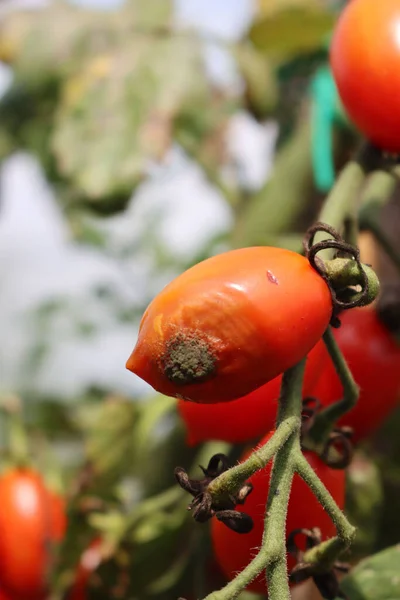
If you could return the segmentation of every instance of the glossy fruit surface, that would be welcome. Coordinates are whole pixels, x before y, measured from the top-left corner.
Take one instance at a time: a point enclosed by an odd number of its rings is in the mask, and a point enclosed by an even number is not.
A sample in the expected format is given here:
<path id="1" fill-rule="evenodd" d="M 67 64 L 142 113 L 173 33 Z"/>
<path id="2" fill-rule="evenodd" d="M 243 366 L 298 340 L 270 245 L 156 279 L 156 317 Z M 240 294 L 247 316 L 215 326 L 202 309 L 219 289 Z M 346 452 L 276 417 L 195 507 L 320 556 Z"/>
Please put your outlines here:
<path id="1" fill-rule="evenodd" d="M 331 46 L 331 67 L 342 102 L 351 120 L 368 139 L 382 149 L 393 152 L 400 152 L 400 79 L 397 75 L 400 71 L 400 3 L 396 0 L 351 0 L 343 10 L 334 31 Z"/>
<path id="2" fill-rule="evenodd" d="M 243 506 L 239 506 L 235 509 L 247 513 L 253 518 L 254 526 L 251 532 L 247 534 L 237 534 L 215 518 L 212 521 L 211 530 L 213 547 L 216 558 L 227 579 L 231 580 L 237 573 L 243 570 L 255 555 L 262 542 L 264 523 L 265 508 L 268 494 L 271 462 L 265 468 L 255 474 L 250 480 L 253 484 L 254 488 Z M 320 527 L 323 539 L 335 536 L 335 528 L 327 513 L 318 502 L 311 491 L 299 476 L 295 474 L 289 503 L 286 528 L 287 534 L 298 528 L 305 528 Z M 311 452 L 304 452 L 308 461 L 332 495 L 341 509 L 344 505 L 345 487 L 345 473 L 341 470 L 334 470 L 324 464 L 317 455 Z M 265 573 L 261 573 L 248 587 L 248 590 L 262 594 L 266 593 Z M 294 559 L 289 555 L 288 560 L 289 569 L 294 567 Z M 264 438 L 263 443 L 269 439 L 269 435 Z M 247 458 L 248 453 L 243 456 L 243 460 Z"/>
<path id="3" fill-rule="evenodd" d="M 12 469 L 0 477 L 0 495 L 2 508 L 0 512 L 0 581 L 6 592 L 15 600 L 41 600 L 46 598 L 47 578 L 52 565 L 51 544 L 62 541 L 66 527 L 65 505 L 62 499 L 48 490 L 40 474 L 28 469 Z"/>
<path id="4" fill-rule="evenodd" d="M 102 555 L 100 549 L 102 542 L 101 538 L 95 538 L 83 553 L 80 560 L 77 570 L 75 580 L 71 589 L 67 596 L 67 600 L 86 600 L 87 596 L 87 589 L 90 577 L 100 564 L 102 559 Z"/>
<path id="5" fill-rule="evenodd" d="M 391 336 L 387 329 L 379 320 L 373 307 L 366 307 L 346 311 L 340 317 L 342 325 L 334 334 L 355 379 L 360 388 L 360 395 L 356 406 L 340 420 L 340 424 L 350 426 L 354 429 L 354 440 L 357 441 L 366 437 L 377 429 L 398 403 L 400 391 L 400 347 Z M 342 397 L 343 389 L 326 349 L 325 352 L 325 362 L 319 378 L 312 392 L 324 405 L 329 405 Z"/>
<path id="6" fill-rule="evenodd" d="M 304 257 L 287 250 L 268 247 L 255 247 L 231 251 L 211 258 L 196 265 L 171 282 L 150 304 L 141 321 L 138 342 L 127 363 L 127 368 L 149 383 L 158 391 L 164 394 L 204 403 L 234 400 L 249 393 L 272 379 L 297 362 L 309 352 L 318 341 L 327 327 L 332 311 L 332 301 L 327 285 Z"/>
<path id="7" fill-rule="evenodd" d="M 207 440 L 218 440 L 238 443 L 260 438 L 274 428 L 277 412 L 282 374 L 243 397 L 228 403 L 202 404 L 178 400 L 178 411 L 185 424 L 187 435 L 186 440 L 188 445 L 192 446 Z M 325 348 L 322 339 L 310 352 L 307 360 L 303 390 L 303 396 L 309 395 L 320 373 L 320 369 L 325 359 Z"/>

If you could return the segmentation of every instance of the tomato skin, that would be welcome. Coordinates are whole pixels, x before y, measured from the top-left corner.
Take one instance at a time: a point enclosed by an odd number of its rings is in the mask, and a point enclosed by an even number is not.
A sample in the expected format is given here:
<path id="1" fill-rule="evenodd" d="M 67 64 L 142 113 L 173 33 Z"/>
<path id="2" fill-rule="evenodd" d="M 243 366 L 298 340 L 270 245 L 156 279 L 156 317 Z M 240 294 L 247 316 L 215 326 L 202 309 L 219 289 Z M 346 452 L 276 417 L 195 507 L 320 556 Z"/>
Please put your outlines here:
<path id="1" fill-rule="evenodd" d="M 360 395 L 356 406 L 338 422 L 342 425 L 346 425 L 354 428 L 354 435 L 353 440 L 357 442 L 367 437 L 377 429 L 398 403 L 400 391 L 400 348 L 385 327 L 379 320 L 374 308 L 369 306 L 362 308 L 357 308 L 346 311 L 340 316 L 342 326 L 334 332 L 335 338 L 347 362 L 356 382 L 360 388 Z M 327 351 L 325 350 L 325 363 L 320 376 L 312 392 L 321 402 L 323 406 L 328 406 L 343 396 L 343 389 Z"/>
<path id="2" fill-rule="evenodd" d="M 80 560 L 76 573 L 75 580 L 71 589 L 67 596 L 67 600 L 86 600 L 87 596 L 87 587 L 92 574 L 100 564 L 102 557 L 100 550 L 102 542 L 102 538 L 95 538 L 89 545 L 83 553 Z"/>
<path id="3" fill-rule="evenodd" d="M 374 0 L 351 0 L 343 10 L 336 25 L 331 43 L 330 60 L 333 73 L 341 100 L 351 120 L 368 139 L 382 149 L 393 152 L 400 152 L 400 113 L 398 109 L 400 97 L 400 80 L 397 74 L 400 70 L 400 40 L 399 36 L 400 18 L 400 5 L 398 0 L 385 0 L 381 3 Z"/>
<path id="4" fill-rule="evenodd" d="M 235 250 L 213 257 L 196 265 L 172 281 L 150 304 L 142 319 L 137 343 L 127 363 L 127 368 L 149 383 L 158 391 L 167 395 L 204 403 L 228 401 L 244 396 L 272 379 L 296 363 L 310 351 L 320 338 L 328 325 L 332 311 L 332 302 L 328 286 L 304 257 L 285 249 L 266 247 L 256 247 Z"/>
<path id="5" fill-rule="evenodd" d="M 276 419 L 282 375 L 280 375 L 244 397 L 227 403 L 203 404 L 178 400 L 178 411 L 185 424 L 187 433 L 186 442 L 191 447 L 204 441 L 216 440 L 239 443 L 261 438 L 267 432 L 274 428 Z M 321 339 L 309 354 L 307 359 L 303 389 L 303 396 L 309 395 L 315 384 L 326 356 L 324 343 Z"/>
<path id="6" fill-rule="evenodd" d="M 15 600 L 43 600 L 47 596 L 46 585 L 47 574 L 51 566 L 51 557 L 45 543 L 62 541 L 66 527 L 65 505 L 63 499 L 48 490 L 40 474 L 30 469 L 12 469 L 0 477 L 0 496 L 2 508 L 0 512 L 0 581 L 6 592 Z"/>
<path id="7" fill-rule="evenodd" d="M 243 506 L 237 506 L 236 510 L 247 513 L 253 518 L 254 526 L 250 533 L 239 535 L 214 518 L 211 524 L 211 531 L 214 554 L 221 568 L 228 580 L 233 579 L 237 573 L 243 570 L 255 555 L 262 542 L 265 510 L 267 500 L 272 461 L 265 468 L 259 471 L 250 478 L 254 488 Z M 289 501 L 286 528 L 287 534 L 296 529 L 319 527 L 324 540 L 335 535 L 335 528 L 327 513 L 318 502 L 312 492 L 301 478 L 295 473 Z M 332 469 L 323 463 L 317 455 L 308 451 L 303 453 L 308 461 L 332 495 L 339 507 L 343 509 L 345 498 L 345 471 Z M 266 594 L 265 572 L 262 572 L 246 589 L 261 594 Z M 288 566 L 289 570 L 293 568 L 295 564 L 294 558 L 288 555 Z M 271 432 L 261 441 L 262 445 L 272 436 Z M 241 459 L 245 460 L 251 453 L 247 453 Z"/>

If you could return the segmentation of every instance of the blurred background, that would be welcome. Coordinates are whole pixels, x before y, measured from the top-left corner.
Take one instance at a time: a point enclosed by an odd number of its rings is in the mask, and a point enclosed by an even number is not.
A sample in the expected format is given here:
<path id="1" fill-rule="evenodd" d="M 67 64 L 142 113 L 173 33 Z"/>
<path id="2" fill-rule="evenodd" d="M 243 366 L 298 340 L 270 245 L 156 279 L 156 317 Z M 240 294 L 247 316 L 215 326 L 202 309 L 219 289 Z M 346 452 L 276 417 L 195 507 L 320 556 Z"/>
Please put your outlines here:
<path id="1" fill-rule="evenodd" d="M 26 465 L 39 471 L 66 504 L 68 526 L 43 597 L 151 599 L 198 598 L 222 584 L 223 578 L 209 557 L 207 533 L 186 516 L 187 498 L 174 486 L 173 467 L 205 464 L 214 451 L 227 451 L 235 461 L 242 449 L 217 441 L 195 447 L 185 446 L 186 431 L 177 413 L 175 400 L 162 398 L 124 367 L 134 346 L 140 318 L 148 302 L 177 274 L 202 259 L 232 247 L 271 244 L 300 249 L 303 232 L 315 217 L 339 170 L 360 140 L 341 110 L 328 67 L 329 37 L 343 2 L 328 0 L 0 0 L 0 282 L 0 357 L 1 433 L 4 465 Z M 70 591 L 82 551 L 97 538 L 102 540 L 101 553 L 92 557 L 90 570 L 103 565 L 79 597 Z M 376 510 L 382 495 L 375 464 L 365 459 L 372 474 L 371 510 Z M 359 556 L 369 552 L 376 540 L 376 527 L 371 527 Z M 378 543 L 379 548 L 390 544 L 398 533 L 398 516 L 390 538 Z"/>

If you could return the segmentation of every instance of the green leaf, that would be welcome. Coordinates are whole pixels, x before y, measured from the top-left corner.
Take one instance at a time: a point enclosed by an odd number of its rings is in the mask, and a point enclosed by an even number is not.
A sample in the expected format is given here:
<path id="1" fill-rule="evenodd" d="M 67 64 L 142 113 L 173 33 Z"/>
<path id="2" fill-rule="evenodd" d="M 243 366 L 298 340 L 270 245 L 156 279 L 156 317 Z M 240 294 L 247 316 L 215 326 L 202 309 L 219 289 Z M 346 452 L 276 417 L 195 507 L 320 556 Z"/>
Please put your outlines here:
<path id="1" fill-rule="evenodd" d="M 239 70 L 244 80 L 246 86 L 246 90 L 245 94 L 249 110 L 258 118 L 262 119 L 267 117 L 275 107 L 278 99 L 278 94 L 277 83 L 270 63 L 265 55 L 251 45 L 242 43 L 233 47 L 232 51 L 233 55 L 236 59 Z"/>
<path id="2" fill-rule="evenodd" d="M 86 436 L 85 441 L 87 456 L 97 474 L 117 479 L 133 461 L 133 445 L 134 429 L 138 412 L 137 406 L 133 402 L 117 397 L 113 397 L 98 405 L 79 407 L 76 419 Z"/>
<path id="3" fill-rule="evenodd" d="M 400 545 L 396 545 L 370 557 L 360 562 L 348 575 L 344 577 L 341 583 L 341 588 L 348 597 L 352 600 L 399 600 L 400 596 L 400 576 L 399 572 L 400 558 Z"/>
<path id="4" fill-rule="evenodd" d="M 309 52 L 321 46 L 324 42 L 324 38 L 329 34 L 335 21 L 335 16 L 322 8 L 304 5 L 306 6 L 288 6 L 255 22 L 250 31 L 250 37 L 255 46 L 261 50 L 275 56 L 280 59 L 287 59 L 297 54 Z"/>
<path id="5" fill-rule="evenodd" d="M 101 55 L 84 61 L 80 70 L 66 82 L 56 120 L 52 143 L 60 173 L 71 181 L 86 197 L 94 202 L 112 194 L 128 194 L 141 180 L 145 173 L 149 160 L 161 160 L 171 145 L 173 124 L 183 106 L 193 99 L 207 98 L 208 90 L 198 40 L 183 36 L 153 36 L 145 34 L 127 37 L 123 36 L 118 47 Z"/>

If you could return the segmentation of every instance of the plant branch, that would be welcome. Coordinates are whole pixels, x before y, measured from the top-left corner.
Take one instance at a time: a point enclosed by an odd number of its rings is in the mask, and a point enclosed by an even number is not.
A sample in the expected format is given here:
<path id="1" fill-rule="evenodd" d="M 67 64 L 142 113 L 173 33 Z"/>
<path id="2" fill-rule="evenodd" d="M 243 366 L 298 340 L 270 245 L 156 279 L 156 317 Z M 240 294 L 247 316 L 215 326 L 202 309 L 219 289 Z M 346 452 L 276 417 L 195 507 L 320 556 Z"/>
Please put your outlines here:
<path id="1" fill-rule="evenodd" d="M 269 439 L 267 443 L 255 450 L 248 459 L 224 472 L 211 482 L 208 489 L 214 499 L 220 501 L 224 497 L 228 495 L 234 495 L 242 487 L 243 483 L 259 470 L 265 467 L 266 465 L 284 444 L 292 433 L 300 429 L 300 416 L 291 416 L 278 425 L 274 435 Z"/>
<path id="2" fill-rule="evenodd" d="M 330 493 L 321 481 L 302 453 L 298 453 L 295 468 L 295 470 L 307 484 L 313 492 L 316 497 L 329 515 L 336 526 L 338 536 L 345 547 L 350 545 L 354 537 L 356 530 L 349 522 L 334 500 Z"/>
<path id="3" fill-rule="evenodd" d="M 207 596 L 205 600 L 233 600 L 264 568 L 266 570 L 271 600 L 290 600 L 290 595 L 287 577 L 286 556 L 286 534 L 285 527 L 288 504 L 296 457 L 300 452 L 300 427 L 302 403 L 302 389 L 305 365 L 305 358 L 299 363 L 284 373 L 279 404 L 276 431 L 270 441 L 276 437 L 280 440 L 277 446 L 271 477 L 265 519 L 263 542 L 258 553 L 245 569 L 223 588 Z M 260 465 L 258 457 L 258 470 L 267 464 L 270 457 L 270 449 L 263 457 L 268 459 L 264 464 Z M 288 424 L 286 431 L 289 432 L 286 439 L 277 432 L 284 431 L 283 424 Z M 227 470 L 226 474 L 232 473 L 233 469 Z"/>
<path id="4" fill-rule="evenodd" d="M 359 395 L 359 388 L 356 383 L 345 359 L 334 337 L 331 327 L 328 327 L 323 337 L 325 344 L 340 380 L 343 386 L 343 398 L 337 402 L 320 411 L 316 416 L 314 422 L 307 435 L 310 440 L 316 444 L 323 444 L 326 440 L 336 421 L 355 406 Z"/>
<path id="5" fill-rule="evenodd" d="M 352 208 L 354 205 L 354 199 L 359 193 L 366 176 L 365 171 L 361 163 L 357 160 L 353 160 L 347 164 L 340 174 L 320 213 L 318 220 L 329 225 L 338 230 L 341 230 L 345 220 L 352 217 Z M 327 249 L 320 253 L 321 258 L 327 259 L 332 258 L 332 249 Z M 319 241 L 326 238 L 326 234 L 318 234 L 314 240 Z"/>

